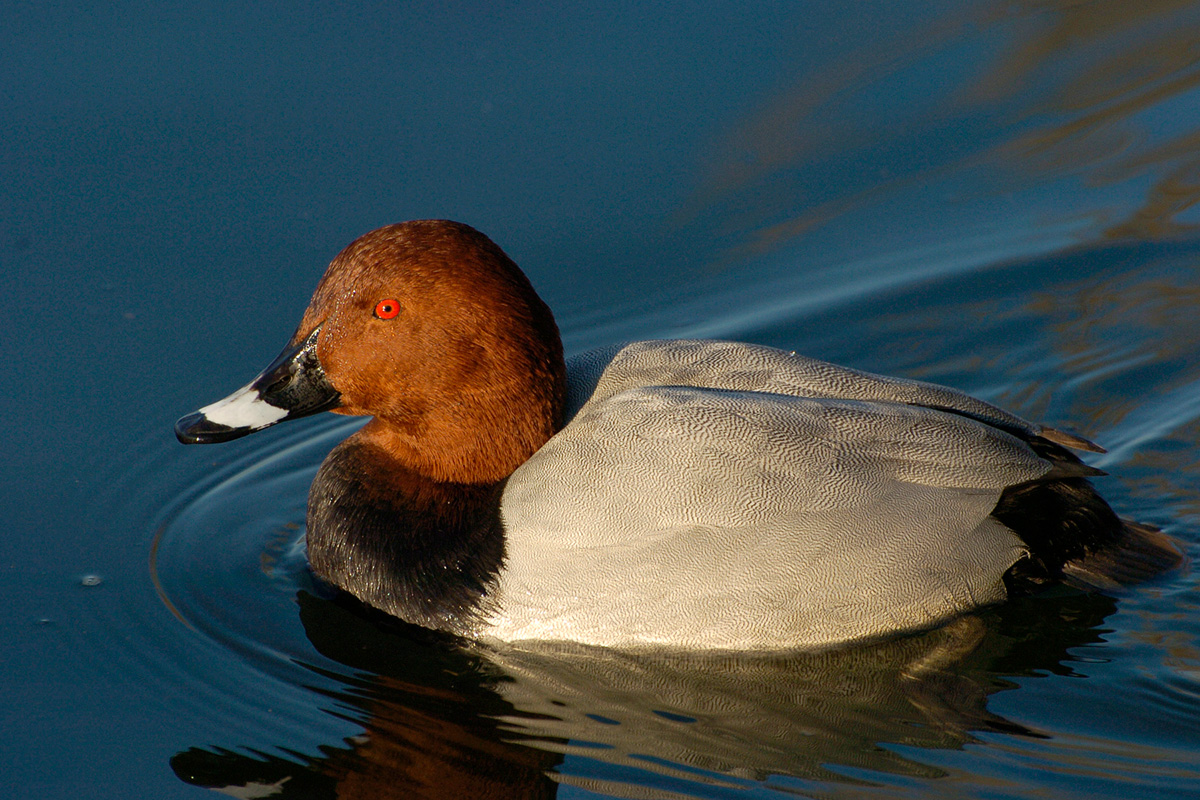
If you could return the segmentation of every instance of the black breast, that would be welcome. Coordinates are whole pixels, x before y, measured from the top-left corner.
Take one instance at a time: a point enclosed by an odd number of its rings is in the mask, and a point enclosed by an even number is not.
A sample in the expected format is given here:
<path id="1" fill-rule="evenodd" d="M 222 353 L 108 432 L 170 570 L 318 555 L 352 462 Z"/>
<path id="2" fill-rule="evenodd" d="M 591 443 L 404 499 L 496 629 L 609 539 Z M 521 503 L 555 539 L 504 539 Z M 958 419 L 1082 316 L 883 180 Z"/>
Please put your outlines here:
<path id="1" fill-rule="evenodd" d="M 318 576 L 369 605 L 413 624 L 467 635 L 484 610 L 504 560 L 504 538 L 499 515 L 499 499 L 503 484 L 474 485 L 439 483 L 404 468 L 379 448 L 351 438 L 337 447 L 324 462 L 310 489 L 307 517 L 307 545 L 310 564 Z"/>

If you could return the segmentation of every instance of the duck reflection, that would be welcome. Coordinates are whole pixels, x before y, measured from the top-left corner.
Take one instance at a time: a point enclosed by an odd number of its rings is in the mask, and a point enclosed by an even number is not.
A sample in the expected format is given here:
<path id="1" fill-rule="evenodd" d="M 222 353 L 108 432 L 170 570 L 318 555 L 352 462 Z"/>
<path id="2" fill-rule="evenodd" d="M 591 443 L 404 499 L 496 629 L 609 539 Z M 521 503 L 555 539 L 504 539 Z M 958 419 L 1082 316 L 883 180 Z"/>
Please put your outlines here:
<path id="1" fill-rule="evenodd" d="M 301 591 L 299 601 L 305 632 L 321 654 L 351 669 L 335 675 L 313 665 L 311 669 L 341 682 L 341 689 L 326 693 L 341 716 L 352 717 L 364 727 L 360 735 L 322 748 L 319 756 L 296 755 L 295 761 L 261 752 L 278 743 L 264 742 L 242 753 L 223 748 L 193 748 L 176 755 L 170 763 L 181 780 L 241 798 L 322 798 L 387 800 L 391 798 L 477 798 L 485 800 L 554 798 L 557 788 L 547 773 L 561 758 L 550 750 L 522 745 L 521 737 L 505 733 L 500 720 L 520 713 L 493 690 L 501 674 L 483 659 L 462 649 L 447 637 L 397 621 L 343 596 L 331 601 Z"/>
<path id="2" fill-rule="evenodd" d="M 319 756 L 267 756 L 266 750 L 286 751 L 286 742 L 238 743 L 245 750 L 194 747 L 173 757 L 171 765 L 182 780 L 242 798 L 552 798 L 562 782 L 627 796 L 633 787 L 677 781 L 685 794 L 689 782 L 738 784 L 777 775 L 833 782 L 848 782 L 843 768 L 934 778 L 942 771 L 915 758 L 911 748 L 960 749 L 982 731 L 1037 737 L 1039 733 L 987 710 L 990 694 L 1019 687 L 1014 678 L 1071 672 L 1069 649 L 1100 641 L 1100 624 L 1115 609 L 1112 598 L 1068 593 L 1009 603 L 923 634 L 835 651 L 766 656 L 669 652 L 628 653 L 564 644 L 483 649 L 381 621 L 350 602 L 301 594 L 301 615 L 308 636 L 320 653 L 350 668 L 336 676 L 342 688 L 326 693 L 339 712 L 359 720 L 363 734 L 322 748 Z M 888 745 L 905 745 L 904 755 Z"/>

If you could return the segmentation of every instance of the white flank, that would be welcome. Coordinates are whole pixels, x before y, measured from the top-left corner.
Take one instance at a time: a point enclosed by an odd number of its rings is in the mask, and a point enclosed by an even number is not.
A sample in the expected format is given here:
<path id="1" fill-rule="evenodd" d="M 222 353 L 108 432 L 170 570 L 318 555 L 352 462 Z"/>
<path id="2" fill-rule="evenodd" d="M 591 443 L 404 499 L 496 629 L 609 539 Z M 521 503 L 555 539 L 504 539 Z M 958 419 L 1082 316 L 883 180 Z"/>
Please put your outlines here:
<path id="1" fill-rule="evenodd" d="M 247 386 L 225 398 L 199 410 L 208 420 L 232 428 L 242 428 L 259 429 L 270 425 L 286 417 L 288 412 L 261 400 L 258 392 Z"/>

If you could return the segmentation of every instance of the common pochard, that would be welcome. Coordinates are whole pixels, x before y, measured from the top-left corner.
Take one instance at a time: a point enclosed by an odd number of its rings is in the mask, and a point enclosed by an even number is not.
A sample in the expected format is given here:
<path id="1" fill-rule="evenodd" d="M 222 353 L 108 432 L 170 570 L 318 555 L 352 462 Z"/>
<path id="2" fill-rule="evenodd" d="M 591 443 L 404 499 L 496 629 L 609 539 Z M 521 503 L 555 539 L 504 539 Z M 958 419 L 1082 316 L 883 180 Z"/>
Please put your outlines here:
<path id="1" fill-rule="evenodd" d="M 1097 474 L 1067 449 L 1100 450 L 1087 440 L 1033 424 L 948 387 L 869 374 L 758 345 L 698 340 L 639 341 L 564 359 L 556 321 L 519 268 L 486 235 L 450 221 L 414 221 L 376 229 L 353 242 L 332 261 L 287 348 L 247 387 L 178 421 L 175 433 L 185 443 L 221 442 L 320 410 L 374 418 L 330 452 L 309 489 L 306 552 L 315 574 L 373 607 L 418 625 L 485 640 L 570 640 L 597 645 L 738 649 L 779 649 L 818 646 L 924 628 L 1043 583 L 1062 580 L 1103 587 L 1143 578 L 1178 564 L 1181 556 L 1164 533 L 1120 519 L 1086 479 Z"/>

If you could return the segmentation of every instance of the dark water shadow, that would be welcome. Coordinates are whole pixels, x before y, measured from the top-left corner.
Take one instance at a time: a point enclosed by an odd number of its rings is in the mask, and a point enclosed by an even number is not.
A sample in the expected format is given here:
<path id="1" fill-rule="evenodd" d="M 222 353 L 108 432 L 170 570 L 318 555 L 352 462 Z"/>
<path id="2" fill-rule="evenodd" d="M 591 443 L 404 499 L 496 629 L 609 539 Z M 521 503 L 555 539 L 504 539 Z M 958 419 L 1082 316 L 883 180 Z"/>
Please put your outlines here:
<path id="1" fill-rule="evenodd" d="M 937 779 L 944 771 L 919 759 L 919 749 L 959 749 L 988 735 L 1039 737 L 1043 734 L 988 710 L 990 696 L 1046 674 L 1072 675 L 1072 649 L 1103 641 L 1104 619 L 1116 609 L 1112 597 L 1064 593 L 1020 600 L 918 635 L 835 651 L 766 656 L 672 652 L 629 653 L 563 644 L 494 648 L 460 644 L 409 627 L 382 625 L 350 604 L 300 593 L 300 614 L 309 639 L 322 655 L 349 668 L 344 672 L 303 665 L 338 688 L 313 688 L 314 701 L 362 727 L 361 734 L 321 746 L 316 756 L 290 752 L 278 742 L 233 742 L 198 745 L 176 755 L 170 764 L 182 781 L 239 796 L 291 798 L 550 798 L 561 782 L 622 796 L 660 786 L 662 796 L 680 796 L 760 782 L 790 781 L 788 791 L 803 790 L 807 781 L 873 784 L 872 774 Z"/>

